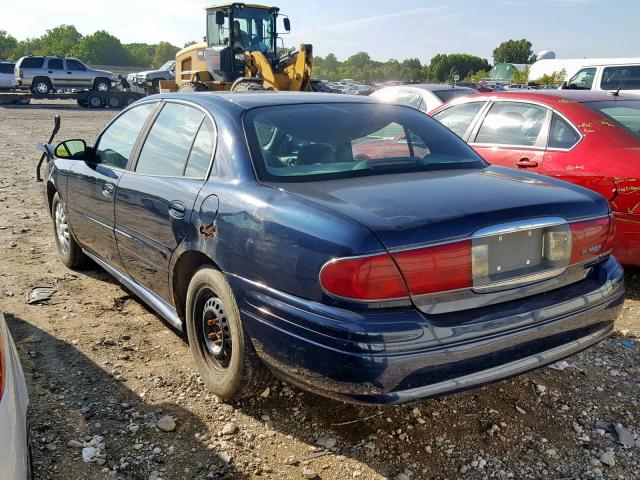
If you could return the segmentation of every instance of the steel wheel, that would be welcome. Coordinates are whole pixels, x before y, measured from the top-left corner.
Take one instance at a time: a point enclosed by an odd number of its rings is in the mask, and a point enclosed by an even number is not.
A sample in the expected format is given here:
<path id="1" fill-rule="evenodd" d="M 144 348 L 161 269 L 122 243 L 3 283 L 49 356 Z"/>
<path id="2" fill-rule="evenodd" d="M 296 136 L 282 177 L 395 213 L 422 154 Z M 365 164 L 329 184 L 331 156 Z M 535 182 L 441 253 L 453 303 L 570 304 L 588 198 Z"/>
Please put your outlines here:
<path id="1" fill-rule="evenodd" d="M 207 350 L 212 357 L 219 368 L 226 368 L 229 364 L 232 352 L 232 343 L 228 320 L 224 310 L 222 301 L 211 291 L 209 290 L 201 296 L 204 303 L 202 310 L 202 339 L 206 346 Z"/>
<path id="2" fill-rule="evenodd" d="M 63 202 L 59 202 L 56 206 L 55 213 L 55 224 L 57 237 L 61 252 L 65 255 L 69 254 L 70 246 L 70 236 L 68 223 L 64 206 Z"/>

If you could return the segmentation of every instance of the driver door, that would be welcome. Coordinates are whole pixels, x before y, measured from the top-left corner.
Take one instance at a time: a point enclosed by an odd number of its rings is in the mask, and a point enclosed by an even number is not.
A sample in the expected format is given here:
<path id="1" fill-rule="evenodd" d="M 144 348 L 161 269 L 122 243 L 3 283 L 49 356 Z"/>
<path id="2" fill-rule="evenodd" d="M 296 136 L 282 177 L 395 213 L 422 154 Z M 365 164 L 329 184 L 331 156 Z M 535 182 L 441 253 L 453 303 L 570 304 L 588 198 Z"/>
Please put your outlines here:
<path id="1" fill-rule="evenodd" d="M 90 161 L 78 160 L 74 162 L 68 175 L 67 192 L 67 204 L 71 228 L 74 235 L 82 247 L 119 269 L 123 271 L 115 240 L 114 225 L 114 202 L 117 186 L 124 173 L 131 154 L 146 121 L 157 106 L 157 102 L 141 104 L 126 111 L 114 120 L 100 135 L 94 145 L 95 157 Z"/>

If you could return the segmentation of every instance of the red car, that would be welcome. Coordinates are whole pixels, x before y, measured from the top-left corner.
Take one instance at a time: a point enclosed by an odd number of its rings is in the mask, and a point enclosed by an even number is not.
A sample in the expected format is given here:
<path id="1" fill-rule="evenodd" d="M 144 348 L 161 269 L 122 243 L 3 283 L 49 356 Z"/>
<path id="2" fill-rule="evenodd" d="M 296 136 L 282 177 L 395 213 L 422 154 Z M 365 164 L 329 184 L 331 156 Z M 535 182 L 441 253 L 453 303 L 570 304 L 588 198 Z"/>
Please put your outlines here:
<path id="1" fill-rule="evenodd" d="M 615 96 L 610 93 L 593 91 L 546 90 L 542 92 L 503 92 L 462 97 L 435 109 L 430 114 L 465 140 L 489 163 L 536 172 L 575 183 L 598 192 L 608 199 L 616 221 L 616 238 L 613 253 L 622 264 L 640 266 L 640 97 L 621 93 Z"/>

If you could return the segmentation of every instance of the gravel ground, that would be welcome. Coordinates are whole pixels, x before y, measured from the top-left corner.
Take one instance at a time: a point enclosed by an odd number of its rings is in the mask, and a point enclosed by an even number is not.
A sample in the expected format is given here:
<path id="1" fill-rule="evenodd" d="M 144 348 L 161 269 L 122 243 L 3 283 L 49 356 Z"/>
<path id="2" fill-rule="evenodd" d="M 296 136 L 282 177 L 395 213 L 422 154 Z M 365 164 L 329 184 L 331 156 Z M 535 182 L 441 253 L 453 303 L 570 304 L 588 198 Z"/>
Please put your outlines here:
<path id="1" fill-rule="evenodd" d="M 34 142 L 48 138 L 55 112 L 62 114 L 62 128 L 57 138 L 92 138 L 116 114 L 112 111 L 92 111 L 59 102 L 49 106 L 35 101 L 30 107 L 0 107 L 0 305 L 18 347 L 30 391 L 30 418 L 36 479 L 203 479 L 207 478 L 442 479 L 512 478 L 517 479 L 635 479 L 640 477 L 640 272 L 629 271 L 626 278 L 628 297 L 614 337 L 589 350 L 568 359 L 563 370 L 547 368 L 491 386 L 410 406 L 379 409 L 353 406 L 318 397 L 275 380 L 260 397 L 229 405 L 207 392 L 196 373 L 186 341 L 98 267 L 74 273 L 57 261 L 50 221 L 33 175 L 38 156 Z M 56 291 L 47 303 L 28 306 L 25 295 L 35 286 L 53 286 Z"/>

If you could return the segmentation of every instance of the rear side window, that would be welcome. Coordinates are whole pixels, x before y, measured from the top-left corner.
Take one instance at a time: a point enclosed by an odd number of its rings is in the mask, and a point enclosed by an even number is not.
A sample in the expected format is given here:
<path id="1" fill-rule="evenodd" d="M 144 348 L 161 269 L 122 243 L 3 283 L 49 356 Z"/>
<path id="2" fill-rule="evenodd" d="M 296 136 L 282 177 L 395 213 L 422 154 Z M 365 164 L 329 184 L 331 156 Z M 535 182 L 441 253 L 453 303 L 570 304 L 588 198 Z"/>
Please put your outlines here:
<path id="1" fill-rule="evenodd" d="M 194 140 L 204 118 L 204 113 L 194 108 L 180 104 L 168 103 L 163 108 L 154 123 L 146 139 L 138 160 L 135 171 L 141 174 L 164 176 L 183 176 L 187 162 Z"/>
<path id="2" fill-rule="evenodd" d="M 14 64 L 10 63 L 0 63 L 0 73 L 5 74 L 13 74 L 14 72 Z"/>
<path id="3" fill-rule="evenodd" d="M 69 70 L 80 71 L 86 71 L 86 69 L 84 65 L 80 62 L 74 59 L 67 59 L 67 67 Z"/>
<path id="4" fill-rule="evenodd" d="M 194 141 L 187 164 L 184 175 L 187 177 L 205 178 L 212 158 L 214 142 L 214 130 L 210 120 L 205 119 L 202 123 Z"/>
<path id="5" fill-rule="evenodd" d="M 48 69 L 57 70 L 62 70 L 64 69 L 63 64 L 63 60 L 61 59 L 49 59 L 48 62 Z"/>
<path id="6" fill-rule="evenodd" d="M 96 146 L 96 159 L 98 163 L 124 169 L 128 162 L 132 150 L 139 134 L 148 116 L 156 107 L 157 103 L 147 103 L 133 108 L 129 110 L 116 119 L 103 133 L 99 139 Z"/>
<path id="7" fill-rule="evenodd" d="M 570 149 L 580 140 L 580 136 L 575 129 L 566 121 L 554 112 L 552 119 L 548 143 L 548 148 Z"/>
<path id="8" fill-rule="evenodd" d="M 609 67 L 604 68 L 601 83 L 601 89 L 606 90 L 623 90 L 640 89 L 640 66 L 634 65 L 625 66 Z"/>
<path id="9" fill-rule="evenodd" d="M 461 137 L 463 137 L 479 111 L 484 106 L 485 102 L 473 102 L 451 107 L 436 114 L 433 117 L 448 128 Z"/>
<path id="10" fill-rule="evenodd" d="M 25 57 L 20 64 L 20 68 L 42 68 L 44 64 L 44 57 Z"/>
<path id="11" fill-rule="evenodd" d="M 491 108 L 484 120 L 474 143 L 521 146 L 532 146 L 536 144 L 546 117 L 547 109 L 537 105 L 518 102 L 496 102 Z"/>

